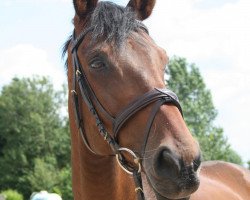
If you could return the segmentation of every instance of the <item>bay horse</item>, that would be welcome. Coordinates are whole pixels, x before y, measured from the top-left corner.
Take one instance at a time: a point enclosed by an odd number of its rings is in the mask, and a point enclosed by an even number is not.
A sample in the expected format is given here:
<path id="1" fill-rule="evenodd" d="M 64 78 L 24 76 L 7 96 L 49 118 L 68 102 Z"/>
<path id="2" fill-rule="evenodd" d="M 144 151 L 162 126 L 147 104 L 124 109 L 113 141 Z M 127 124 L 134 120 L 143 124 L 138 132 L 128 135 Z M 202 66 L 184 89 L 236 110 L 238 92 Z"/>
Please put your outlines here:
<path id="1" fill-rule="evenodd" d="M 66 42 L 65 49 L 68 53 L 68 74 L 69 102 L 68 106 L 71 132 L 73 193 L 75 200 L 153 200 L 186 199 L 199 200 L 249 199 L 250 194 L 249 189 L 249 172 L 235 165 L 219 162 L 201 164 L 201 155 L 199 146 L 189 131 L 183 119 L 181 107 L 175 93 L 165 88 L 164 69 L 168 61 L 166 53 L 162 48 L 158 47 L 150 37 L 146 26 L 141 22 L 151 15 L 156 0 L 130 0 L 126 7 L 119 6 L 110 2 L 98 2 L 98 0 L 73 0 L 75 12 L 74 23 L 74 31 L 70 39 Z"/>

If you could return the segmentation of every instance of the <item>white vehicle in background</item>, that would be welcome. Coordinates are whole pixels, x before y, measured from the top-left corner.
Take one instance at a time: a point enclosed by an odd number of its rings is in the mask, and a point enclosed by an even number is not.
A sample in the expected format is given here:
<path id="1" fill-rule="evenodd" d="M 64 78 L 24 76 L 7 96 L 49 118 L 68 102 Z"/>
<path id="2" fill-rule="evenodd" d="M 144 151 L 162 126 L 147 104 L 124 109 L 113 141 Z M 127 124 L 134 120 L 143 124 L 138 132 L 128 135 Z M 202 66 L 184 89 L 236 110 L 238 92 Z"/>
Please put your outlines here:
<path id="1" fill-rule="evenodd" d="M 36 193 L 38 192 L 32 194 L 30 198 L 30 200 L 62 200 L 62 199 L 58 194 L 54 193 L 49 193 L 46 191 L 42 191 L 40 192 Z"/>

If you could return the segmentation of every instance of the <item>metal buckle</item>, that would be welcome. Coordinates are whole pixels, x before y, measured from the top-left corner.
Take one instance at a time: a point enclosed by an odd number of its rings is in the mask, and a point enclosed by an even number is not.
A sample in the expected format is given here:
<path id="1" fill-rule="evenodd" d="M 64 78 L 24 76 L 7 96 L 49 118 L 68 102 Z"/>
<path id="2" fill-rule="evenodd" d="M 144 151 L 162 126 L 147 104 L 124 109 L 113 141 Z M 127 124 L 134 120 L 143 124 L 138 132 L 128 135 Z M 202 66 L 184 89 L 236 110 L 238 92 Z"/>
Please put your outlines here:
<path id="1" fill-rule="evenodd" d="M 77 76 L 81 75 L 81 73 L 77 68 L 76 73 Z"/>
<path id="2" fill-rule="evenodd" d="M 134 162 L 138 167 L 138 171 L 136 172 L 141 173 L 141 165 L 139 157 L 131 150 L 127 148 L 122 147 L 118 149 L 118 152 L 120 152 L 124 151 L 130 154 L 134 158 Z M 131 175 L 133 175 L 133 171 L 128 169 L 128 168 L 125 167 L 121 162 L 120 157 L 119 159 L 120 154 L 118 154 L 120 153 L 116 154 L 116 159 L 120 167 L 127 173 Z"/>

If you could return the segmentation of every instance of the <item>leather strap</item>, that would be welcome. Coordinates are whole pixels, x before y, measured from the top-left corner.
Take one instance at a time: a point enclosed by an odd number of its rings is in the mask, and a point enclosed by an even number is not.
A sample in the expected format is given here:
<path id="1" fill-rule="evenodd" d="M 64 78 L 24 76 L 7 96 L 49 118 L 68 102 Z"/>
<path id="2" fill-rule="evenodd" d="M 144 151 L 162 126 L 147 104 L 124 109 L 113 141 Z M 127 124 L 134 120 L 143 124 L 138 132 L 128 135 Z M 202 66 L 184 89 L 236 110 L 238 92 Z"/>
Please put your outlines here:
<path id="1" fill-rule="evenodd" d="M 152 109 L 148 120 L 147 123 L 145 130 L 144 137 L 144 141 L 143 141 L 140 153 L 141 158 L 143 158 L 145 153 L 146 146 L 149 136 L 150 131 L 154 120 L 157 113 L 161 105 L 165 103 L 166 102 L 162 99 L 161 99 L 157 101 L 154 105 Z"/>
<path id="2" fill-rule="evenodd" d="M 126 121 L 132 117 L 130 116 L 132 116 L 140 110 L 151 104 L 156 101 L 160 99 L 165 99 L 166 102 L 172 103 L 177 106 L 181 113 L 182 115 L 182 110 L 177 97 L 173 92 L 167 89 L 155 89 L 153 90 L 148 92 L 141 96 L 131 103 L 121 112 L 118 115 L 115 119 L 113 125 L 114 138 L 116 139 L 119 131 Z"/>
<path id="3" fill-rule="evenodd" d="M 142 182 L 141 173 L 139 173 L 135 170 L 133 173 L 134 182 L 135 184 L 135 191 L 137 195 L 137 199 L 140 200 L 144 200 L 145 198 L 144 196 Z"/>

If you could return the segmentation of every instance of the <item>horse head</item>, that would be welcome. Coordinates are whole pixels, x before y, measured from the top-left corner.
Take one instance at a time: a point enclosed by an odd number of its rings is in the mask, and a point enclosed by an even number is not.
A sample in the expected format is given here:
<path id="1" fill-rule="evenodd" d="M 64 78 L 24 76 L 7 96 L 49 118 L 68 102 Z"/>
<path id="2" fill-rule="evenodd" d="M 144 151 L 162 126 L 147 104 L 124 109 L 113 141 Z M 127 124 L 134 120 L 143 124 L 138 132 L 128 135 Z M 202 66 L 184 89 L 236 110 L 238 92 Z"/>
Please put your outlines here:
<path id="1" fill-rule="evenodd" d="M 143 185 L 153 191 L 157 199 L 180 199 L 185 198 L 198 189 L 199 183 L 197 172 L 200 165 L 200 153 L 199 146 L 189 131 L 184 121 L 180 105 L 175 94 L 169 90 L 165 89 L 164 70 L 168 62 L 168 57 L 165 51 L 156 44 L 150 36 L 146 27 L 142 22 L 151 15 L 156 0 L 131 0 L 125 8 L 109 2 L 99 2 L 95 0 L 74 0 L 75 16 L 73 21 L 75 29 L 72 40 L 68 42 L 68 75 L 69 89 L 74 96 L 69 95 L 69 110 L 71 119 L 78 118 L 77 126 L 74 120 L 70 120 L 71 130 L 73 138 L 80 127 L 85 144 L 91 152 L 99 157 L 117 154 L 117 159 L 120 165 L 128 171 L 138 171 L 143 174 Z M 74 107 L 70 102 L 74 101 Z M 145 190 L 144 195 L 148 196 Z"/>

